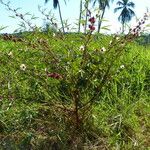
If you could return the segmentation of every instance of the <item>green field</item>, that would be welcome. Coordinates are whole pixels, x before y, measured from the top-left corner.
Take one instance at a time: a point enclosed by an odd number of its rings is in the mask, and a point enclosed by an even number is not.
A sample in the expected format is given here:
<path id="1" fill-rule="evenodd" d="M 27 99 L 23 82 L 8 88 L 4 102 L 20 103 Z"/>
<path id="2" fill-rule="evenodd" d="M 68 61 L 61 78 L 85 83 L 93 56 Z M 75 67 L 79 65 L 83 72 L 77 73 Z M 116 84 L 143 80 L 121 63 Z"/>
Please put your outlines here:
<path id="1" fill-rule="evenodd" d="M 20 36 L 4 35 L 0 37 L 0 149 L 5 150 L 51 150 L 49 149 L 84 150 L 150 150 L 150 56 L 150 47 L 139 45 L 134 39 L 130 40 L 126 39 L 122 36 L 98 35 L 70 34 L 62 35 L 64 34 L 49 32 L 50 33 L 32 32 Z"/>

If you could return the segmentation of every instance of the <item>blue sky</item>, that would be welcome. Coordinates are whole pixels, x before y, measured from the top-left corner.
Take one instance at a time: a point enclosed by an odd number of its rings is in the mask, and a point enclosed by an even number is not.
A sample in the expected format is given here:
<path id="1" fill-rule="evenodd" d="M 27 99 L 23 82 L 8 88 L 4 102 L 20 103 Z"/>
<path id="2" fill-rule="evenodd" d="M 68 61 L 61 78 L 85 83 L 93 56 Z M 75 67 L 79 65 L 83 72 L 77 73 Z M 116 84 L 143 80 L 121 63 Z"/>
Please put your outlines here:
<path id="1" fill-rule="evenodd" d="M 53 0 L 49 0 L 49 1 L 45 6 L 44 0 L 10 0 L 12 8 L 16 8 L 21 7 L 21 10 L 20 8 L 19 12 L 24 13 L 29 12 L 40 18 L 33 22 L 34 23 L 39 25 L 39 26 L 43 25 L 43 17 L 39 11 L 38 10 L 38 5 L 40 5 L 43 9 L 46 8 L 47 8 L 47 12 L 48 11 L 52 10 L 52 14 L 53 12 L 58 21 L 59 21 L 59 19 L 58 10 L 54 10 L 52 4 Z M 72 27 L 78 27 L 74 24 L 78 22 L 77 20 L 79 15 L 79 8 L 80 0 L 65 0 L 67 1 L 67 5 L 65 5 L 63 0 L 60 0 L 61 7 L 63 19 L 66 20 L 67 18 Z M 0 26 L 9 26 L 4 30 L 0 31 L 2 33 L 8 32 L 11 33 L 17 28 L 20 21 L 19 19 L 13 19 L 8 16 L 13 16 L 13 13 L 6 10 L 5 5 L 4 7 L 1 3 L 0 5 L 0 11 L 1 9 L 0 18 Z M 104 18 L 109 21 L 106 22 L 106 21 L 102 24 L 103 26 L 108 25 L 110 25 L 109 29 L 110 27 L 111 32 L 117 32 L 119 31 L 121 26 L 117 19 L 119 13 L 114 14 L 113 11 L 116 6 L 117 5 L 115 5 L 118 0 L 114 0 L 114 2 L 109 10 L 107 8 Z M 150 0 L 132 0 L 136 5 L 134 10 L 138 18 L 142 17 L 147 8 L 149 7 L 150 10 Z M 131 21 L 130 25 L 132 25 L 134 24 L 136 19 L 135 18 Z M 92 10 L 92 6 L 90 6 L 90 10 Z M 7 0 L 2 0 L 5 2 L 7 2 Z"/>

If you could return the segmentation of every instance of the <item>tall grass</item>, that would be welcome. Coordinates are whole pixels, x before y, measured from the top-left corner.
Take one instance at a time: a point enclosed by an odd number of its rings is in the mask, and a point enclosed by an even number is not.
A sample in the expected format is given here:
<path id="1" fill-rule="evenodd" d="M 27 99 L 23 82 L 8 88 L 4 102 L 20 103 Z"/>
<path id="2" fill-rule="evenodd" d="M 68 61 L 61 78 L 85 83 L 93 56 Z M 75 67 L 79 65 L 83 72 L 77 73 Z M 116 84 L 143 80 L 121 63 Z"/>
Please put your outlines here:
<path id="1" fill-rule="evenodd" d="M 18 148 L 35 149 L 44 147 L 44 149 L 49 149 L 56 146 L 60 149 L 71 148 L 77 149 L 82 148 L 88 149 L 92 148 L 105 149 L 145 149 L 149 147 L 149 83 L 149 71 L 150 67 L 149 58 L 149 48 L 145 48 L 135 43 L 130 44 L 125 47 L 125 52 L 117 62 L 114 67 L 116 72 L 113 77 L 103 88 L 100 96 L 96 98 L 94 103 L 90 109 L 83 114 L 84 119 L 80 127 L 79 132 L 75 132 L 73 128 L 74 124 L 73 110 L 71 99 L 68 99 L 69 95 L 66 95 L 68 86 L 71 87 L 69 82 L 67 86 L 60 80 L 54 79 L 47 76 L 47 72 L 51 72 L 55 69 L 58 69 L 60 74 L 63 76 L 64 72 L 61 68 L 57 68 L 57 62 L 49 58 L 54 54 L 62 59 L 59 63 L 65 66 L 68 60 L 63 56 L 67 55 L 71 55 L 75 56 L 68 62 L 72 63 L 69 73 L 74 75 L 79 58 L 77 57 L 80 53 L 79 49 L 82 44 L 81 36 L 71 35 L 67 35 L 62 37 L 58 33 L 54 38 L 52 32 L 47 41 L 50 45 L 49 49 L 52 50 L 52 54 L 47 51 L 47 49 L 40 49 L 41 45 L 40 42 L 37 49 L 32 47 L 35 41 L 37 46 L 36 37 L 43 39 L 47 36 L 40 33 L 33 35 L 28 35 L 24 38 L 31 40 L 31 44 L 27 45 L 22 42 L 15 43 L 10 40 L 4 41 L 1 37 L 1 67 L 0 76 L 1 88 L 0 92 L 1 98 L 0 124 L 1 128 L 1 145 L 2 149 L 12 148 L 13 149 Z M 104 36 L 104 37 L 92 42 L 90 46 L 92 51 L 98 47 L 102 42 L 105 47 L 110 42 L 111 37 Z M 22 63 L 26 66 L 25 70 L 19 67 Z M 86 95 L 93 92 L 84 90 L 86 91 L 82 93 Z M 85 84 L 83 80 L 80 84 Z"/>

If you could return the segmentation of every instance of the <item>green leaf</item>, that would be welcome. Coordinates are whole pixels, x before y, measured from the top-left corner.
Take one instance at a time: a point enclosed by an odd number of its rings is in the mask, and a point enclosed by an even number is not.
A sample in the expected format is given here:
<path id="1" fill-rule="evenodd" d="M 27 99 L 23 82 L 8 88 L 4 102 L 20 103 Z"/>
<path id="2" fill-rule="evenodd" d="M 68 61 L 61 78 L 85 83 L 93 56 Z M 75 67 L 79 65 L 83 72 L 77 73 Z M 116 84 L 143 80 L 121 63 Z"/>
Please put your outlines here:
<path id="1" fill-rule="evenodd" d="M 108 22 L 110 21 L 106 19 L 101 19 L 101 21 Z"/>
<path id="2" fill-rule="evenodd" d="M 102 27 L 101 28 L 101 29 L 110 31 L 110 27 L 109 29 L 110 26 L 104 26 Z"/>
<path id="3" fill-rule="evenodd" d="M 35 17 L 34 14 L 31 18 L 32 20 L 37 19 L 40 17 Z"/>
<path id="4" fill-rule="evenodd" d="M 3 30 L 9 26 L 1 26 L 0 29 L 0 31 Z"/>
<path id="5" fill-rule="evenodd" d="M 15 10 L 17 11 L 18 10 L 22 8 L 20 7 L 19 7 Z"/>
<path id="6" fill-rule="evenodd" d="M 32 15 L 28 12 L 23 15 Z"/>
<path id="7" fill-rule="evenodd" d="M 147 24 L 146 27 L 150 27 L 150 24 Z"/>
<path id="8" fill-rule="evenodd" d="M 8 16 L 11 18 L 16 19 L 16 17 L 14 16 Z"/>

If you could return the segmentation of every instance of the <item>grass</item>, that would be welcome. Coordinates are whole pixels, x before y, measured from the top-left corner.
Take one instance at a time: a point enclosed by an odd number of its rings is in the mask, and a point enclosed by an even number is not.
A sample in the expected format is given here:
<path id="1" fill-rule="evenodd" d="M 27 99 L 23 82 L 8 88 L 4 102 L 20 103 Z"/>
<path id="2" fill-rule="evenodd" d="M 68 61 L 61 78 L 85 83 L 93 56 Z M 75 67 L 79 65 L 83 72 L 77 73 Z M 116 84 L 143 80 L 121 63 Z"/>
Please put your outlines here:
<path id="1" fill-rule="evenodd" d="M 81 93 L 81 100 L 79 106 L 88 101 L 93 92 L 89 90 L 93 85 L 99 85 L 101 73 L 105 72 L 108 66 L 107 62 L 111 61 L 113 57 L 97 53 L 100 48 L 104 47 L 108 49 L 110 40 L 114 38 L 104 35 L 96 36 L 92 36 L 88 44 L 88 50 L 91 57 L 88 63 L 90 67 L 84 68 L 87 73 L 83 74 L 84 78 L 79 79 L 78 73 L 80 68 L 81 56 L 80 46 L 85 44 L 86 35 L 74 34 L 62 35 L 58 33 L 54 37 L 52 32 L 45 34 L 37 32 L 38 33 L 28 33 L 24 36 L 22 42 L 12 42 L 17 37 L 9 38 L 0 37 L 0 62 L 1 66 L 0 73 L 0 143 L 0 149 L 9 149 L 13 150 L 20 149 L 37 149 L 41 150 L 58 149 L 87 149 L 134 150 L 146 150 L 150 149 L 150 106 L 149 102 L 150 98 L 150 47 L 141 46 L 134 42 L 130 43 L 123 47 L 124 51 L 120 58 L 115 62 L 107 79 L 108 81 L 103 87 L 101 93 L 94 100 L 89 110 L 86 106 L 87 111 L 80 111 L 79 120 L 79 129 L 75 128 L 75 119 L 72 113 L 73 104 L 69 90 L 75 89 L 74 80 L 80 81 L 77 87 Z M 48 77 L 47 73 L 57 72 L 65 78 L 66 82 Z M 90 75 L 92 70 L 100 70 L 96 75 L 96 79 L 90 79 Z M 97 60 L 102 57 L 103 60 L 108 59 L 102 63 L 101 68 L 97 68 L 99 60 Z M 20 67 L 22 63 L 26 66 L 25 71 Z M 88 79 L 88 86 L 85 79 Z M 80 123 L 80 119 L 84 120 Z M 113 49 L 117 49 L 115 46 Z"/>

